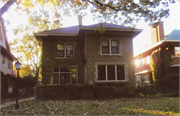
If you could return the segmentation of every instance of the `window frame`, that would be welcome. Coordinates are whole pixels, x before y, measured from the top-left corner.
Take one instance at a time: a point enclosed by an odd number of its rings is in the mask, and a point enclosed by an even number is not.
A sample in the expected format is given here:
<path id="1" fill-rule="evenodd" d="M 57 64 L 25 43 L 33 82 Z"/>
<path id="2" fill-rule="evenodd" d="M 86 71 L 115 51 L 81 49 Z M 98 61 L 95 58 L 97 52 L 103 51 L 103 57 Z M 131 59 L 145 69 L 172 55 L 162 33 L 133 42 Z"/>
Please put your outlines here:
<path id="1" fill-rule="evenodd" d="M 180 55 L 176 55 L 176 48 L 179 48 L 180 50 L 180 47 L 178 46 L 174 46 L 174 56 L 176 57 L 180 57 Z"/>
<path id="2" fill-rule="evenodd" d="M 10 69 L 11 71 L 12 67 L 12 61 L 8 59 L 8 69 Z"/>
<path id="3" fill-rule="evenodd" d="M 113 55 L 117 55 L 121 56 L 122 54 L 122 42 L 120 41 L 123 41 L 119 38 L 108 38 L 102 37 L 100 40 L 100 53 L 101 57 L 103 55 L 108 55 L 112 56 Z M 102 49 L 103 45 L 102 47 L 103 43 L 102 45 L 103 40 L 108 40 L 109 46 L 108 45 L 109 49 L 109 53 L 103 53 L 103 47 Z M 118 53 L 112 53 L 112 49 L 113 45 L 112 47 L 112 41 L 117 41 L 118 49 Z"/>
<path id="4" fill-rule="evenodd" d="M 61 79 L 60 75 L 62 74 L 70 74 L 70 82 L 69 84 L 73 84 L 72 81 L 72 75 L 71 74 L 77 73 L 76 74 L 76 83 L 78 83 L 78 67 L 54 67 L 57 68 L 58 68 L 59 71 L 57 72 L 53 72 L 55 71 L 51 72 L 53 73 L 52 80 L 52 84 L 55 85 L 54 82 L 54 74 L 56 74 L 54 73 L 59 74 L 59 78 L 58 76 L 59 80 L 59 84 L 57 85 L 61 85 L 60 77 Z M 70 70 L 70 72 L 60 72 L 60 69 L 62 68 L 69 68 Z M 73 72 L 72 69 L 75 68 L 76 70 L 76 72 Z M 75 84 L 75 83 L 74 82 L 74 84 Z"/>
<path id="5" fill-rule="evenodd" d="M 128 82 L 129 78 L 128 80 L 128 73 L 127 66 L 128 68 L 127 62 L 95 62 L 95 77 L 94 81 L 97 82 Z M 115 80 L 108 80 L 107 73 L 107 65 L 114 65 L 115 67 Z M 98 80 L 98 65 L 105 65 L 105 69 L 106 71 L 105 70 L 106 76 L 106 80 Z M 117 80 L 117 65 L 124 65 L 124 78 L 126 79 L 122 80 Z"/>
<path id="6" fill-rule="evenodd" d="M 0 28 L 0 40 L 3 41 L 4 36 L 3 33 L 3 29 L 1 25 Z"/>
<path id="7" fill-rule="evenodd" d="M 69 58 L 73 58 L 74 56 L 74 44 L 72 43 L 60 43 L 58 44 L 57 45 L 57 54 L 58 52 L 58 51 L 62 51 L 62 50 L 58 50 L 58 46 L 59 44 L 64 45 L 64 51 L 63 49 L 64 53 L 64 56 L 62 57 L 58 56 L 58 53 L 56 57 L 56 59 L 62 59 Z M 67 50 L 68 52 L 67 47 L 67 45 L 72 45 L 72 51 L 71 49 L 72 53 L 72 57 L 67 56 Z"/>
<path id="8" fill-rule="evenodd" d="M 2 61 L 1 61 L 4 65 L 5 63 L 5 56 L 6 55 L 2 54 Z"/>

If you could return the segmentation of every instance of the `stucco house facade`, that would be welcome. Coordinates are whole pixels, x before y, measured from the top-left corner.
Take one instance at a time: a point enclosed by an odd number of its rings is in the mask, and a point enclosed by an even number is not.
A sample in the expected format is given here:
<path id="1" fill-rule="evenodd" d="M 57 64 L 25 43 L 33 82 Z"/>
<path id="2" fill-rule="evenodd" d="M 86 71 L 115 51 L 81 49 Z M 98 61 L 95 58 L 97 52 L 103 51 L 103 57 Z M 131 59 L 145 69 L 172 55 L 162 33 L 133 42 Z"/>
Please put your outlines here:
<path id="1" fill-rule="evenodd" d="M 151 45 L 148 46 L 141 51 L 139 53 L 135 54 L 135 59 L 138 59 L 140 62 L 140 64 L 136 66 L 135 73 L 137 82 L 145 81 L 145 83 L 149 84 L 153 84 L 152 74 L 152 70 L 150 66 L 151 53 L 157 49 L 162 48 L 166 50 L 167 52 L 171 53 L 172 61 L 171 63 L 170 61 L 171 69 L 169 69 L 171 74 L 175 74 L 178 79 L 179 75 L 178 77 L 179 73 L 180 59 L 180 44 L 179 46 L 180 40 L 180 30 L 174 30 L 169 34 L 165 36 L 164 33 L 163 21 L 158 21 L 154 23 L 153 23 L 150 28 L 151 28 Z"/>
<path id="2" fill-rule="evenodd" d="M 99 24 L 97 24 L 86 26 L 80 25 L 45 31 L 37 33 L 33 33 L 36 39 L 42 42 L 42 84 L 67 84 L 67 83 L 71 84 L 78 83 L 82 84 L 105 83 L 124 82 L 128 82 L 133 85 L 135 85 L 135 66 L 133 62 L 133 48 L 132 39 L 139 34 L 143 30 L 137 29 L 132 30 L 128 27 L 112 24 L 102 23 L 105 32 L 101 33 L 95 30 Z"/>
<path id="3" fill-rule="evenodd" d="M 0 18 L 0 44 L 1 52 L 0 59 L 1 63 L 0 67 L 1 75 L 0 73 L 1 79 L 1 93 L 2 97 L 5 96 L 14 94 L 14 84 L 15 86 L 14 82 L 16 78 L 16 77 L 13 73 L 13 61 L 16 60 L 16 59 L 12 53 L 11 53 L 8 41 L 6 34 L 4 22 L 2 18 Z"/>

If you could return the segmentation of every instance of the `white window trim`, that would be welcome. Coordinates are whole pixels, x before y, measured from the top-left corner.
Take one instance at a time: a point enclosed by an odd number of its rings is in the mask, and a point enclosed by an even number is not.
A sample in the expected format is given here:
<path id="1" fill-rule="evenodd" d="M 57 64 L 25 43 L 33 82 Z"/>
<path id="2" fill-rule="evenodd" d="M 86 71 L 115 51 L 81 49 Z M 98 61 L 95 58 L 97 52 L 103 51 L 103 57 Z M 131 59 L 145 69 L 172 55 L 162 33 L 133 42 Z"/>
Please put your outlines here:
<path id="1" fill-rule="evenodd" d="M 69 73 L 70 75 L 70 84 L 72 84 L 72 79 L 71 74 L 75 72 L 56 72 L 52 71 L 53 75 L 55 73 L 59 73 L 59 86 L 60 84 L 60 74 L 63 73 Z M 69 69 L 73 68 L 76 68 L 76 83 L 78 83 L 78 67 L 54 67 L 56 68 L 60 68 L 58 69 L 63 68 L 71 68 Z M 54 85 L 54 76 L 52 76 L 52 80 L 50 80 L 50 83 Z"/>
<path id="2" fill-rule="evenodd" d="M 118 38 L 108 38 L 102 37 L 100 40 L 100 56 L 106 55 L 110 56 L 114 55 L 118 55 L 121 56 L 123 52 L 122 51 L 122 40 Z M 118 40 L 118 44 L 119 52 L 118 54 L 112 54 L 111 51 L 111 40 Z M 109 40 L 109 49 L 110 53 L 108 54 L 103 54 L 102 51 L 102 41 L 103 39 L 108 40 Z"/>
<path id="3" fill-rule="evenodd" d="M 94 81 L 97 82 L 128 82 L 129 80 L 128 76 L 128 72 L 127 68 L 128 68 L 127 62 L 95 62 L 95 77 Z M 108 79 L 107 74 L 107 66 L 105 67 L 106 69 L 106 76 L 106 80 L 98 80 L 98 65 L 116 65 L 115 68 L 115 75 L 116 77 L 115 78 L 116 80 L 108 80 L 107 77 Z M 124 65 L 124 68 L 125 80 L 117 80 L 117 69 L 116 71 L 117 67 L 117 65 Z"/>
<path id="4" fill-rule="evenodd" d="M 73 58 L 75 55 L 75 51 L 74 53 L 75 49 L 75 44 L 73 43 L 58 43 L 60 44 L 64 44 L 65 48 L 64 49 L 64 57 L 58 57 L 56 53 L 56 58 L 54 59 L 64 59 Z M 67 57 L 66 54 L 66 49 L 67 45 L 66 47 L 67 44 L 72 44 L 73 46 L 73 56 L 71 57 Z M 58 44 L 57 43 L 57 45 L 58 45 Z"/>

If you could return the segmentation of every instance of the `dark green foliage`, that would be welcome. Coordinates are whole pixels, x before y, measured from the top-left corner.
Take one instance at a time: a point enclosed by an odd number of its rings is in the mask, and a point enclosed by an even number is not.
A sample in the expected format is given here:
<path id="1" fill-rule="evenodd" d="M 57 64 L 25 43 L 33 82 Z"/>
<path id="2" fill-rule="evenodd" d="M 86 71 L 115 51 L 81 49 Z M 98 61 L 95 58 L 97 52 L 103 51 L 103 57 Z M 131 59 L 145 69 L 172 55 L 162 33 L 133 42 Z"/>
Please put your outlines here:
<path id="1" fill-rule="evenodd" d="M 116 83 L 112 84 L 106 83 L 104 83 L 102 84 L 89 85 L 75 84 L 55 85 L 46 85 L 36 86 L 35 89 L 35 93 L 37 96 L 37 98 L 54 99 L 84 99 L 101 98 L 112 98 L 129 97 L 134 97 L 136 96 L 136 92 L 134 87 L 127 83 Z"/>
<path id="2" fill-rule="evenodd" d="M 173 49 L 175 49 L 171 46 L 170 45 L 169 50 L 166 50 L 166 47 L 162 47 L 156 50 L 151 53 L 151 62 L 150 64 L 155 87 L 157 91 L 165 93 L 170 92 L 175 92 L 179 91 L 179 74 L 176 74 L 172 69 L 171 64 L 170 64 L 173 60 L 171 56 L 173 53 Z"/>
<path id="3" fill-rule="evenodd" d="M 147 95 L 155 95 L 157 93 L 155 89 L 152 85 L 138 85 L 136 89 L 137 93 L 139 94 L 140 93 L 144 94 L 145 98 Z"/>
<path id="4" fill-rule="evenodd" d="M 34 77 L 30 75 L 27 75 L 29 76 L 25 76 L 24 78 L 19 78 L 18 82 L 18 86 L 21 88 L 28 87 L 34 87 L 37 83 L 37 78 Z"/>
<path id="5" fill-rule="evenodd" d="M 133 87 L 128 83 L 96 83 L 94 86 L 95 90 L 94 88 L 94 97 L 101 98 L 113 98 L 128 97 L 135 97 L 136 95 L 135 88 Z"/>

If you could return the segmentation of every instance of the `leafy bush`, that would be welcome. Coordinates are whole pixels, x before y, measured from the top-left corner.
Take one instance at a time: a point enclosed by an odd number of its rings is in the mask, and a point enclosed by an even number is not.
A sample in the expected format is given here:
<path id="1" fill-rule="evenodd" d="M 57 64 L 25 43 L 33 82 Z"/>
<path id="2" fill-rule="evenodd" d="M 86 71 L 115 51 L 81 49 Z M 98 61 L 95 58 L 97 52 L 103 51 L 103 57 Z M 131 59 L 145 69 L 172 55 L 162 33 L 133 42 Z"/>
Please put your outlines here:
<path id="1" fill-rule="evenodd" d="M 136 89 L 137 93 L 139 94 L 140 93 L 144 94 L 145 98 L 147 95 L 152 95 L 156 94 L 156 92 L 155 88 L 151 85 L 138 85 Z"/>
<path id="2" fill-rule="evenodd" d="M 37 98 L 54 99 L 84 99 L 101 98 L 113 98 L 128 97 L 132 97 L 136 96 L 135 88 L 130 85 L 131 84 L 125 83 L 115 83 L 111 84 L 107 83 L 101 83 L 99 84 L 90 85 L 74 84 L 56 85 L 37 85 L 35 88 L 35 95 L 37 95 Z"/>
<path id="3" fill-rule="evenodd" d="M 135 88 L 133 87 L 128 83 L 96 83 L 94 87 L 95 88 L 94 91 L 94 97 L 101 98 L 112 98 L 110 97 L 114 98 L 127 97 L 135 97 L 136 95 Z"/>

